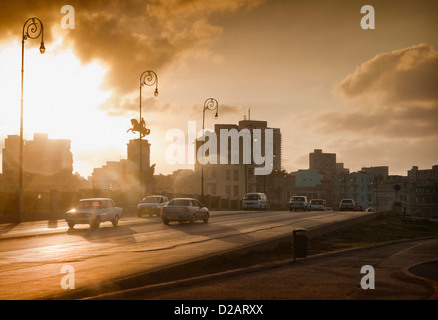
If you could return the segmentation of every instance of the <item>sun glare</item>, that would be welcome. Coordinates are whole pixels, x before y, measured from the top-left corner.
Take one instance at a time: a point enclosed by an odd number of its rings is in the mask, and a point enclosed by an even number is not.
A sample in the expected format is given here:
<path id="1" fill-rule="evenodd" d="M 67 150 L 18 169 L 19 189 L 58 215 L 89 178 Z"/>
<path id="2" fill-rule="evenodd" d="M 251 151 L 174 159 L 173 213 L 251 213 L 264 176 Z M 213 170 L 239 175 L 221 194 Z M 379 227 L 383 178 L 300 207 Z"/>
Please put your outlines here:
<path id="1" fill-rule="evenodd" d="M 97 60 L 83 66 L 70 47 L 64 48 L 61 40 L 54 43 L 46 43 L 46 50 L 44 54 L 40 54 L 37 43 L 26 43 L 24 65 L 24 139 L 32 139 L 35 132 L 48 133 L 50 139 L 66 139 L 71 140 L 71 150 L 74 156 L 74 170 L 86 176 L 90 174 L 93 166 L 102 166 L 106 160 L 118 160 L 126 151 L 127 137 L 123 134 L 129 124 L 127 119 L 108 115 L 98 107 L 111 95 L 111 91 L 103 91 L 101 85 L 107 71 Z M 2 103 L 0 109 L 0 135 L 3 140 L 8 135 L 18 135 L 20 126 L 21 41 L 11 41 L 2 44 L 0 55 L 0 86 L 2 90 Z M 94 158 L 96 163 L 86 166 L 80 161 L 84 158 Z"/>

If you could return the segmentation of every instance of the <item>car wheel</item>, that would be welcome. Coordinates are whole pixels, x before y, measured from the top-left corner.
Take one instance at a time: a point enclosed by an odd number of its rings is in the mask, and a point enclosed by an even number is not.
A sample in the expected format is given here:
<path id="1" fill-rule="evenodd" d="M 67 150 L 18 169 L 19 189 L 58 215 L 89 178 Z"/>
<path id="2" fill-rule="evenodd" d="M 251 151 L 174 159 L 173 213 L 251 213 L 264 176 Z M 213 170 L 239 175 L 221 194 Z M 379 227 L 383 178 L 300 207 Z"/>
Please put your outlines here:
<path id="1" fill-rule="evenodd" d="M 116 227 L 118 225 L 119 219 L 118 215 L 116 215 L 114 219 L 113 218 L 112 223 L 113 227 Z"/>
<path id="2" fill-rule="evenodd" d="M 68 222 L 68 227 L 72 229 L 74 228 L 75 224 L 74 222 Z"/>
<path id="3" fill-rule="evenodd" d="M 209 218 L 209 214 L 207 213 L 203 220 L 204 223 L 208 223 Z"/>
<path id="4" fill-rule="evenodd" d="M 166 225 L 170 224 L 169 223 L 169 220 L 165 219 L 163 219 L 163 223 Z"/>
<path id="5" fill-rule="evenodd" d="M 195 215 L 192 215 L 189 221 L 189 223 L 195 223 L 196 219 L 195 220 Z"/>
<path id="6" fill-rule="evenodd" d="M 137 212 L 137 217 L 142 217 L 142 214 L 140 210 L 138 211 Z"/>
<path id="7" fill-rule="evenodd" d="M 99 228 L 101 221 L 101 220 L 100 216 L 97 216 L 91 226 L 93 228 L 97 228 L 95 229 Z"/>

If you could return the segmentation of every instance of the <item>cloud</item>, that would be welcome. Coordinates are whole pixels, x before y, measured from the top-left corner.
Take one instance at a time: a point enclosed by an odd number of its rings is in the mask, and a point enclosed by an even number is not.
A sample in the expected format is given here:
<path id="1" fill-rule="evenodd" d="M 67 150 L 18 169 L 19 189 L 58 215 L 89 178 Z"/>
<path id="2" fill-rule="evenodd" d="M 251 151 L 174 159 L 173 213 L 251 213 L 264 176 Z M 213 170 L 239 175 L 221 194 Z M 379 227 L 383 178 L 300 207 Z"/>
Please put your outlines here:
<path id="1" fill-rule="evenodd" d="M 383 102 L 389 103 L 434 101 L 438 100 L 437 80 L 438 80 L 438 53 L 432 46 L 425 44 L 420 44 L 415 46 L 393 51 L 389 53 L 380 54 L 356 68 L 355 72 L 347 76 L 337 87 L 337 92 L 347 98 L 362 97 L 366 95 L 370 95 L 375 97 Z"/>
<path id="2" fill-rule="evenodd" d="M 351 74 L 347 76 L 335 86 L 335 91 L 346 103 L 346 107 L 340 108 L 336 111 L 326 112 L 317 116 L 318 131 L 325 133 L 331 133 L 343 131 L 360 134 L 366 134 L 391 138 L 415 138 L 438 137 L 438 52 L 428 44 L 420 44 L 413 46 L 377 55 L 370 60 L 363 63 Z"/>
<path id="3" fill-rule="evenodd" d="M 112 95 L 101 107 L 111 114 L 130 113 L 136 101 L 128 96 L 138 89 L 140 73 L 151 68 L 160 76 L 159 72 L 170 66 L 179 59 L 188 51 L 198 48 L 203 51 L 202 55 L 208 55 L 204 46 L 221 33 L 223 28 L 211 22 L 213 15 L 233 13 L 241 9 L 250 9 L 259 5 L 262 0 L 227 0 L 215 1 L 193 0 L 126 0 L 107 1 L 101 0 L 85 1 L 73 0 L 68 2 L 75 10 L 75 30 L 60 30 L 60 22 L 64 14 L 59 13 L 62 6 L 57 0 L 39 0 L 29 1 L 25 0 L 16 2 L 12 1 L 2 2 L 0 6 L 0 33 L 3 39 L 14 37 L 21 39 L 21 31 L 27 18 L 38 17 L 43 21 L 46 50 L 50 50 L 50 43 L 54 38 L 56 28 L 64 37 L 63 44 L 73 46 L 75 53 L 84 64 L 98 59 L 109 69 L 103 84 L 103 89 L 112 91 Z M 29 46 L 39 45 L 39 41 L 33 41 Z"/>

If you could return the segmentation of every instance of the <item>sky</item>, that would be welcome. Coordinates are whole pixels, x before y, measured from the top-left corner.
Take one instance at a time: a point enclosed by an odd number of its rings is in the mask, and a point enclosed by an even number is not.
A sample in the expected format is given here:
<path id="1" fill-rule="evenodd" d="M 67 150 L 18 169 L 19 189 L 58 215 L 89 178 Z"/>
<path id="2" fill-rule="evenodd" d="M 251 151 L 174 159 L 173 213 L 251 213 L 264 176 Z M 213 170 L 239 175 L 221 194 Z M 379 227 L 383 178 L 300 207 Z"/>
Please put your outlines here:
<path id="1" fill-rule="evenodd" d="M 438 162 L 438 1 L 382 1 L 346 0 L 327 1 L 247 0 L 190 0 L 72 1 L 34 0 L 0 3 L 0 153 L 7 135 L 18 135 L 20 126 L 21 42 L 23 25 L 28 18 L 37 17 L 44 23 L 45 54 L 39 54 L 40 38 L 25 41 L 24 112 L 24 138 L 32 140 L 34 132 L 47 132 L 52 139 L 70 139 L 74 162 L 73 170 L 86 177 L 107 162 L 127 158 L 126 144 L 138 136 L 126 131 L 131 127 L 130 119 L 139 117 L 139 78 L 143 71 L 152 70 L 158 75 L 158 97 L 154 96 L 154 87 L 144 86 L 142 90 L 142 114 L 151 133 L 146 137 L 151 144 L 151 164 L 156 163 L 155 173 L 169 174 L 178 169 L 192 169 L 193 165 L 169 164 L 164 155 L 173 142 L 166 139 L 166 133 L 173 129 L 187 130 L 190 121 L 196 121 L 198 131 L 202 129 L 203 102 L 212 97 L 219 102 L 219 118 L 215 120 L 213 112 L 206 112 L 206 128 L 212 128 L 215 124 L 236 123 L 251 111 L 251 120 L 266 120 L 270 127 L 282 129 L 282 167 L 288 172 L 309 168 L 308 155 L 315 149 L 337 154 L 337 161 L 354 172 L 364 167 L 388 165 L 390 174 L 406 175 L 413 165 L 426 170 Z M 375 29 L 361 29 L 361 21 L 365 14 L 360 11 L 363 5 L 374 6 Z M 62 20 L 73 12 L 60 11 L 65 4 L 74 8 L 74 29 L 63 29 Z"/>

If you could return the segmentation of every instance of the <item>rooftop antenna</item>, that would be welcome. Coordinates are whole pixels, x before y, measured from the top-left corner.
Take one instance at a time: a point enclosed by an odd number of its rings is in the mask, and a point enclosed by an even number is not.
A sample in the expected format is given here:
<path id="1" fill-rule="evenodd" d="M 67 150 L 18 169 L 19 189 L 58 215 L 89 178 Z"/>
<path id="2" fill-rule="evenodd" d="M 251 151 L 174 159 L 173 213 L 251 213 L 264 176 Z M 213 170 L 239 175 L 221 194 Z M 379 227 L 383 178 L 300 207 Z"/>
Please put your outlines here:
<path id="1" fill-rule="evenodd" d="M 248 113 L 248 120 L 250 120 L 250 108 L 249 106 Z"/>

